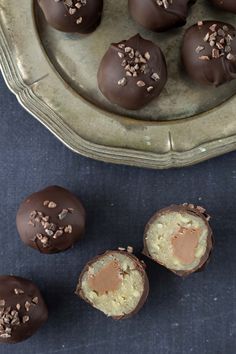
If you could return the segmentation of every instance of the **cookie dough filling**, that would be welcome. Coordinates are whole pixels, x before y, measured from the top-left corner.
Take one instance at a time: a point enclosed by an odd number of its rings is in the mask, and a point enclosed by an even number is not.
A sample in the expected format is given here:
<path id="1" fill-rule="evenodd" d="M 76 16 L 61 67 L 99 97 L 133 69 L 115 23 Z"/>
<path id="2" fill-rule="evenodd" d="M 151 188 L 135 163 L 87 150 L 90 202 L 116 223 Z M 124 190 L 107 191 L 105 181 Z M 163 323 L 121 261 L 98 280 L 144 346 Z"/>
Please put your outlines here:
<path id="1" fill-rule="evenodd" d="M 174 271 L 191 272 L 197 269 L 202 265 L 203 258 L 208 259 L 211 246 L 211 235 L 209 232 L 209 226 L 205 217 L 200 213 L 195 213 L 182 206 L 173 206 L 157 213 L 148 224 L 145 233 L 145 246 L 147 255 L 157 262 Z"/>
<path id="2" fill-rule="evenodd" d="M 143 266 L 137 258 L 127 252 L 121 251 L 109 251 L 104 254 L 95 258 L 85 268 L 81 275 L 77 288 L 76 293 L 91 304 L 95 308 L 103 312 L 105 315 L 120 318 L 126 317 L 134 313 L 141 307 L 147 296 L 148 283 Z"/>

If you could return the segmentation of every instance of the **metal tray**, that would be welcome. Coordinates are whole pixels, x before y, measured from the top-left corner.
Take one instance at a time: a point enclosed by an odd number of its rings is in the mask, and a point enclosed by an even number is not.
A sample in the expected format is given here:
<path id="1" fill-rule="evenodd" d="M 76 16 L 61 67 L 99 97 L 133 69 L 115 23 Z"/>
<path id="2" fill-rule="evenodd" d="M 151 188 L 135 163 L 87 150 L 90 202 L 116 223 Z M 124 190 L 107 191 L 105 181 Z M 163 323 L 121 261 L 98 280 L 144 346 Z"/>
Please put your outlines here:
<path id="1" fill-rule="evenodd" d="M 179 50 L 184 28 L 161 34 L 152 33 L 141 28 L 130 18 L 127 9 L 127 0 L 113 0 L 105 1 L 102 23 L 94 33 L 88 36 L 70 35 L 59 32 L 49 27 L 45 22 L 41 12 L 35 1 L 21 0 L 20 5 L 17 0 L 0 0 L 0 63 L 2 72 L 9 87 L 16 95 L 21 104 L 72 150 L 89 157 L 109 162 L 156 168 L 178 167 L 193 164 L 236 149 L 236 120 L 234 115 L 236 100 L 236 80 L 218 88 L 204 88 L 188 80 L 182 69 L 179 56 Z M 161 96 L 145 108 L 137 112 L 126 111 L 110 104 L 100 93 L 97 87 L 96 74 L 99 63 L 106 49 L 111 42 L 127 38 L 137 32 L 159 44 L 166 55 L 169 73 L 169 80 Z M 192 10 L 186 27 L 199 20 L 214 19 L 224 20 L 236 25 L 236 16 L 214 10 L 203 0 L 198 0 Z"/>

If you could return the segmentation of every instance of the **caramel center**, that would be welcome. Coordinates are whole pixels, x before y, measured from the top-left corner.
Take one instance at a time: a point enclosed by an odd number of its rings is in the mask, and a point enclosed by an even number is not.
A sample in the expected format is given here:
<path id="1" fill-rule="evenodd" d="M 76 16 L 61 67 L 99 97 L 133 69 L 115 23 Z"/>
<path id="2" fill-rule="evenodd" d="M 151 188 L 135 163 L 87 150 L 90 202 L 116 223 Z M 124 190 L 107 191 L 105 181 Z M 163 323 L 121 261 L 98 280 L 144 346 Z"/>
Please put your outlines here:
<path id="1" fill-rule="evenodd" d="M 195 257 L 195 252 L 198 245 L 200 234 L 200 229 L 190 228 L 180 227 L 180 228 L 177 233 L 178 234 L 173 235 L 172 238 L 171 243 L 172 241 L 173 252 L 174 256 L 178 258 L 182 263 L 186 265 L 190 264 L 194 261 Z"/>
<path id="2" fill-rule="evenodd" d="M 100 295 L 102 295 L 108 292 L 112 292 L 118 290 L 120 287 L 122 280 L 120 269 L 118 262 L 114 260 L 109 263 L 94 275 L 90 275 L 88 280 L 88 284 L 90 288 Z"/>

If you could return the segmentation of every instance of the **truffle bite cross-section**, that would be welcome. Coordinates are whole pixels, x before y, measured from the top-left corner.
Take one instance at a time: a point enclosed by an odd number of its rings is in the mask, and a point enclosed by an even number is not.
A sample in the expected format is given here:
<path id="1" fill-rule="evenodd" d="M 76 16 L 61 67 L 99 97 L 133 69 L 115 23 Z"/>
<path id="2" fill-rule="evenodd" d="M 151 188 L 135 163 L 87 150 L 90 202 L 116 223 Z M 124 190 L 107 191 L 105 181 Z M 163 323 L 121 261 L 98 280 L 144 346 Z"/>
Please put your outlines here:
<path id="1" fill-rule="evenodd" d="M 86 34 L 94 31 L 99 24 L 101 19 L 102 12 L 103 6 L 103 0 L 38 0 L 38 3 L 42 10 L 47 21 L 50 25 L 58 30 L 65 32 L 77 32 L 82 34 Z"/>
<path id="2" fill-rule="evenodd" d="M 144 235 L 144 249 L 143 253 L 153 260 L 169 269 L 180 276 L 188 275 L 200 269 L 208 261 L 212 248 L 212 232 L 208 222 L 209 218 L 202 207 L 196 207 L 191 204 L 186 204 L 182 205 L 173 205 L 167 208 L 161 210 L 155 214 L 147 224 Z"/>
<path id="3" fill-rule="evenodd" d="M 95 308 L 101 311 L 106 315 L 115 319 L 121 319 L 129 317 L 137 313 L 141 308 L 145 302 L 149 291 L 149 284 L 143 264 L 133 255 L 125 251 L 118 251 L 108 251 L 103 254 L 92 259 L 84 268 L 80 276 L 76 291 L 79 296 Z"/>
<path id="4" fill-rule="evenodd" d="M 18 231 L 23 242 L 27 245 L 43 253 L 53 253 L 63 251 L 73 246 L 75 242 L 79 241 L 83 237 L 85 226 L 85 211 L 83 206 L 79 199 L 74 196 L 70 191 L 58 186 L 51 186 L 31 195 L 22 202 L 17 213 L 17 217 L 16 219 Z"/>
<path id="5" fill-rule="evenodd" d="M 166 31 L 172 28 L 183 26 L 186 22 L 190 5 L 191 5 L 196 1 L 188 0 L 129 0 L 129 10 L 131 15 L 138 23 L 144 27 L 153 31 L 160 32 Z"/>
<path id="6" fill-rule="evenodd" d="M 48 311 L 40 292 L 36 286 L 31 281 L 15 276 L 0 276 L 0 343 L 16 343 L 25 340 L 34 334 L 44 323 L 48 317 Z"/>
<path id="7" fill-rule="evenodd" d="M 184 66 L 189 76 L 194 80 L 202 84 L 218 86 L 236 78 L 236 30 L 232 25 L 216 21 L 204 21 L 206 22 L 199 21 L 198 23 L 192 26 L 185 32 L 182 48 L 182 58 Z"/>
<path id="8" fill-rule="evenodd" d="M 98 85 L 100 90 L 108 100 L 126 109 L 135 110 L 142 108 L 159 95 L 165 85 L 167 78 L 167 71 L 165 59 L 161 50 L 157 45 L 150 41 L 144 39 L 138 34 L 131 38 L 111 45 L 102 60 L 98 72 Z"/>

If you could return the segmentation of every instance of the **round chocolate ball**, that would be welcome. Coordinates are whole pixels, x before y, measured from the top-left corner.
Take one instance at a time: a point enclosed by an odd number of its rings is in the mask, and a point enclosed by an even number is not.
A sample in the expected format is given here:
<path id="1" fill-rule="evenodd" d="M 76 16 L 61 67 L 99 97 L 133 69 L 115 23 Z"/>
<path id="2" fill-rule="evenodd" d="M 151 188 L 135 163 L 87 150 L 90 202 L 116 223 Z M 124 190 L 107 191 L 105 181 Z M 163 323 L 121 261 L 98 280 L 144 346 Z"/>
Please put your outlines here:
<path id="1" fill-rule="evenodd" d="M 99 88 L 105 97 L 110 101 L 126 109 L 135 110 L 139 109 L 146 105 L 160 94 L 167 80 L 167 70 L 164 56 L 160 48 L 152 42 L 144 39 L 138 34 L 129 39 L 116 43 L 111 44 L 108 50 L 105 54 L 101 62 L 98 72 L 98 84 Z"/>
<path id="2" fill-rule="evenodd" d="M 203 268 L 209 259 L 213 245 L 212 231 L 209 224 L 209 217 L 206 213 L 205 209 L 201 207 L 186 203 L 182 205 L 173 205 L 157 212 L 149 221 L 145 229 L 144 236 L 144 249 L 143 253 L 154 261 L 164 266 L 179 276 L 186 276 Z"/>
<path id="3" fill-rule="evenodd" d="M 40 292 L 38 288 L 31 281 L 15 276 L 0 276 L 0 343 L 16 343 L 25 340 L 34 334 L 46 321 L 48 317 L 48 311 Z"/>
<path id="4" fill-rule="evenodd" d="M 188 0 L 129 0 L 129 10 L 132 17 L 141 25 L 146 28 L 157 32 L 161 32 L 184 25 L 186 23 L 186 19 L 188 15 L 189 7 L 196 1 Z"/>
<path id="5" fill-rule="evenodd" d="M 75 32 L 83 34 L 86 34 L 94 31 L 99 24 L 101 19 L 102 12 L 103 6 L 103 0 L 38 0 L 38 3 L 42 10 L 47 21 L 50 25 L 58 30 L 65 32 Z"/>
<path id="6" fill-rule="evenodd" d="M 219 8 L 220 9 L 231 12 L 236 14 L 236 1 L 234 0 L 210 0 L 212 4 Z"/>
<path id="7" fill-rule="evenodd" d="M 22 202 L 17 213 L 16 223 L 18 231 L 23 242 L 29 246 L 43 253 L 53 253 L 63 251 L 71 247 L 76 242 L 82 238 L 85 227 L 85 211 L 83 206 L 79 200 L 70 191 L 58 186 L 51 186 L 31 195 Z"/>
<path id="8" fill-rule="evenodd" d="M 145 265 L 137 258 L 132 253 L 132 248 L 128 246 L 127 251 L 119 249 L 114 251 L 107 251 L 103 254 L 96 257 L 87 263 L 80 276 L 75 293 L 95 308 L 103 312 L 106 316 L 111 317 L 117 320 L 124 319 L 133 316 L 142 308 L 147 298 L 149 291 L 149 282 L 145 270 Z"/>
<path id="9" fill-rule="evenodd" d="M 218 86 L 236 78 L 236 40 L 235 36 L 236 32 L 234 27 L 232 25 L 217 21 L 206 21 L 204 22 L 200 21 L 188 29 L 187 30 L 184 36 L 182 48 L 182 58 L 184 66 L 189 76 L 194 80 L 202 84 L 206 84 Z"/>

